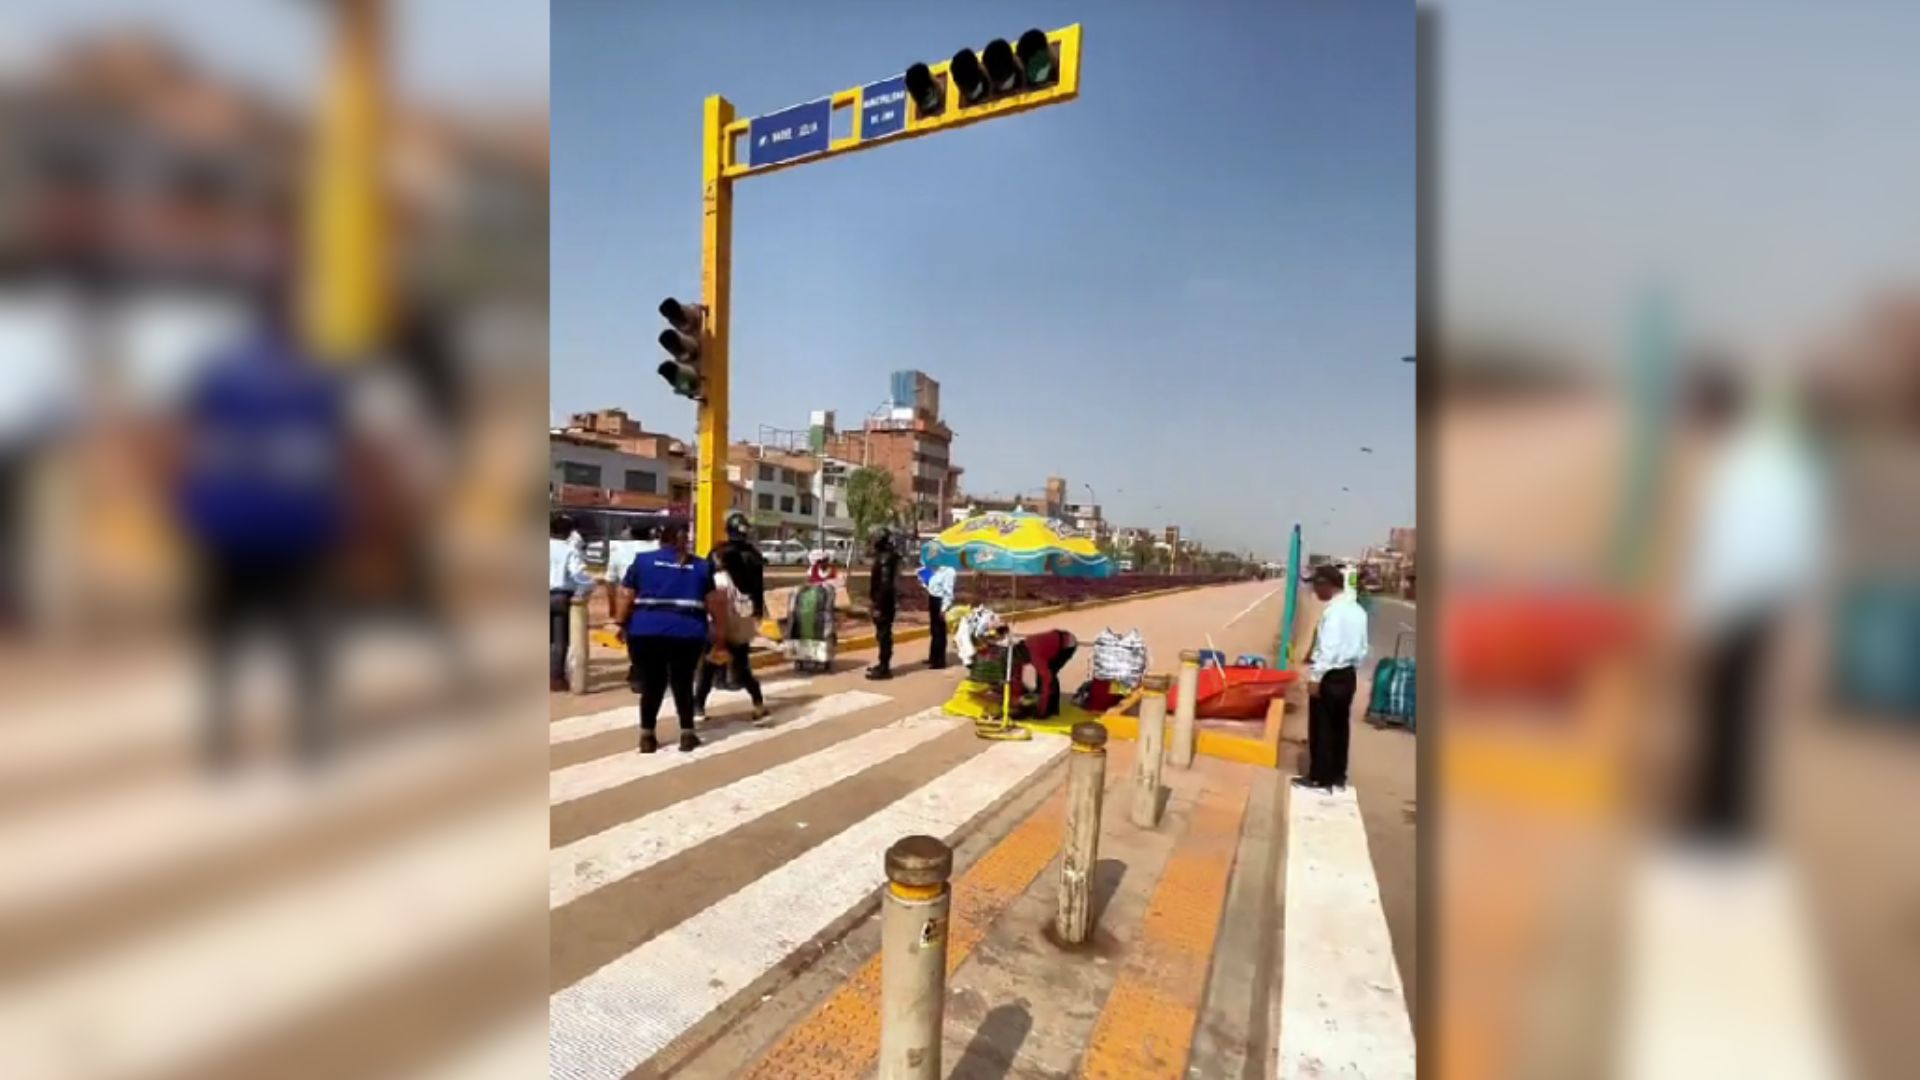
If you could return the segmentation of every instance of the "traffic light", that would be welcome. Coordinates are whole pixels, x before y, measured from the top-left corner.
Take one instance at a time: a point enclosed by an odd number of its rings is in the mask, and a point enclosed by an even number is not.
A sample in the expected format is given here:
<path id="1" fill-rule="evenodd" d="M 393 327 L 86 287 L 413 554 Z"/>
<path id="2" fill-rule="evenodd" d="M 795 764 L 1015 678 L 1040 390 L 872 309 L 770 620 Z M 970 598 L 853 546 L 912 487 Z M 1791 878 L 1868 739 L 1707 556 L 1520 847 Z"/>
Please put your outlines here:
<path id="1" fill-rule="evenodd" d="M 661 362 L 656 371 L 673 387 L 674 394 L 698 401 L 704 400 L 704 379 L 699 368 L 706 313 L 702 305 L 686 303 L 670 297 L 661 302 L 658 309 L 669 325 L 659 336 L 659 341 L 669 354 L 669 358 Z"/>
<path id="2" fill-rule="evenodd" d="M 957 51 L 940 74 L 923 62 L 910 65 L 905 74 L 906 90 L 920 118 L 939 115 L 945 108 L 947 83 L 951 83 L 961 108 L 1045 87 L 1059 80 L 1058 48 L 1040 29 L 1029 29 L 1011 44 L 1005 38 L 996 38 L 978 53 L 969 48 Z"/>

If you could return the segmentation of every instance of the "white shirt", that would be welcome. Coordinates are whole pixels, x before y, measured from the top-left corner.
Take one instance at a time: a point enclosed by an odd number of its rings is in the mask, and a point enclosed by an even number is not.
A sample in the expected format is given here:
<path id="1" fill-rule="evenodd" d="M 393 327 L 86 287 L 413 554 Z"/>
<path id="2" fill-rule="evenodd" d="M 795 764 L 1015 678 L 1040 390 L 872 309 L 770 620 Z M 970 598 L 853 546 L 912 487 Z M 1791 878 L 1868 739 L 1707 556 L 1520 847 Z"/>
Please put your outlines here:
<path id="1" fill-rule="evenodd" d="M 577 593 L 590 592 L 594 584 L 579 550 L 570 541 L 550 538 L 549 547 L 549 592 L 571 590 Z"/>
<path id="2" fill-rule="evenodd" d="M 657 540 L 617 540 L 609 542 L 609 553 L 606 580 L 616 584 L 622 581 L 628 568 L 639 554 L 658 550 L 659 544 Z"/>
<path id="3" fill-rule="evenodd" d="M 925 589 L 931 595 L 940 599 L 942 603 L 950 605 L 954 602 L 954 594 L 956 574 L 953 568 L 942 566 L 931 571 Z"/>
<path id="4" fill-rule="evenodd" d="M 1348 667 L 1357 667 L 1366 659 L 1369 649 L 1367 614 L 1351 592 L 1343 591 L 1330 600 L 1320 615 L 1315 634 L 1315 645 L 1309 662 L 1310 676 L 1313 681 L 1320 681 L 1331 670 Z"/>
<path id="5" fill-rule="evenodd" d="M 1809 453 L 1784 422 L 1758 422 L 1735 437 L 1708 474 L 1685 595 L 1691 615 L 1702 628 L 1715 629 L 1781 605 L 1814 581 L 1823 561 L 1821 476 Z"/>

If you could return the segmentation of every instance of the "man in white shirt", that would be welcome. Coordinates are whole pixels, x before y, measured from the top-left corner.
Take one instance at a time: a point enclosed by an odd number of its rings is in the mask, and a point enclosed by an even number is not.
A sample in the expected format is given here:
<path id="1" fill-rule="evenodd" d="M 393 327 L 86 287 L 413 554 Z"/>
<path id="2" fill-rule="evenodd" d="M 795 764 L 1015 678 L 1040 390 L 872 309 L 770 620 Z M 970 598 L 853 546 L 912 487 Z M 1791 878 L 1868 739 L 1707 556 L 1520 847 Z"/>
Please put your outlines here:
<path id="1" fill-rule="evenodd" d="M 549 566 L 550 654 L 550 690 L 567 690 L 565 667 L 570 635 L 570 605 L 574 595 L 589 593 L 595 584 L 587 569 L 581 550 L 569 538 L 576 533 L 574 523 L 566 516 L 555 516 L 550 523 Z"/>
<path id="2" fill-rule="evenodd" d="M 1318 620 L 1308 666 L 1309 712 L 1308 775 L 1292 779 L 1294 785 L 1328 790 L 1346 785 L 1350 734 L 1350 712 L 1357 685 L 1357 668 L 1367 658 L 1369 638 L 1367 616 L 1352 592 L 1345 588 L 1342 571 L 1329 563 L 1314 570 L 1311 583 L 1315 596 L 1326 604 Z"/>

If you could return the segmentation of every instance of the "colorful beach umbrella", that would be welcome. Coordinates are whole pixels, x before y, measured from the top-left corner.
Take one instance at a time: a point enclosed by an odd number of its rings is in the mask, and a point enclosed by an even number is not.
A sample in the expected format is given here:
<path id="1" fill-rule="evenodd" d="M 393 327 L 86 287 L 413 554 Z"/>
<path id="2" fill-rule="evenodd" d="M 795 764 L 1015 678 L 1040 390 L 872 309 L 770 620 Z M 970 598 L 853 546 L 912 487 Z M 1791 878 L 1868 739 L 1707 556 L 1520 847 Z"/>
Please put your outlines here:
<path id="1" fill-rule="evenodd" d="M 972 516 L 922 544 L 922 564 L 929 566 L 1005 574 L 1107 577 L 1115 572 L 1111 561 L 1100 552 L 1091 538 L 1057 520 L 1026 512 L 992 513 Z"/>

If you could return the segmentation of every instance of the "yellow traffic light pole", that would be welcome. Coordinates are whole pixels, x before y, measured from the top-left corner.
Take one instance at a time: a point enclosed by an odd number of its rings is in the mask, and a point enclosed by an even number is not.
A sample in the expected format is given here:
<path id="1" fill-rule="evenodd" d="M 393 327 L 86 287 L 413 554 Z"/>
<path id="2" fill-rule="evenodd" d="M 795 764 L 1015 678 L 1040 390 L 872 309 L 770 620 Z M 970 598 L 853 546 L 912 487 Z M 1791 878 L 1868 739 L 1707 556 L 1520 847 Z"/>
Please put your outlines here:
<path id="1" fill-rule="evenodd" d="M 333 0 L 334 37 L 310 159 L 304 211 L 302 263 L 298 278 L 301 295 L 301 322 L 307 344 L 326 359 L 345 362 L 363 356 L 377 345 L 387 317 L 386 215 L 381 188 L 380 160 L 385 130 L 385 0 Z"/>
<path id="2" fill-rule="evenodd" d="M 701 303 L 705 306 L 707 340 L 701 349 L 701 367 L 706 389 L 698 413 L 698 474 L 696 482 L 696 553 L 707 555 L 722 535 L 729 503 L 728 450 L 729 340 L 733 206 L 732 180 L 725 173 L 725 133 L 734 122 L 734 106 L 717 94 L 706 99 L 704 120 Z"/>
<path id="3" fill-rule="evenodd" d="M 750 134 L 752 119 L 737 119 L 734 107 L 724 96 L 712 95 L 705 100 L 702 154 L 703 201 L 701 302 L 707 309 L 700 364 L 705 390 L 698 411 L 698 474 L 696 483 L 695 552 L 705 556 L 723 535 L 730 488 L 727 474 L 731 249 L 733 218 L 732 184 L 738 180 L 1072 100 L 1078 96 L 1082 27 L 1078 23 L 1045 34 L 1055 54 L 1056 79 L 1042 87 L 964 106 L 948 61 L 928 66 L 932 77 L 945 91 L 944 105 L 938 112 L 924 116 L 917 106 L 906 104 L 903 128 L 882 138 L 868 138 L 864 130 L 865 86 L 855 86 L 830 95 L 832 112 L 851 109 L 850 134 L 830 141 L 824 151 L 756 167 L 737 151 Z"/>

